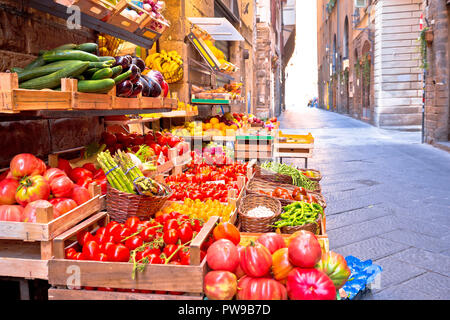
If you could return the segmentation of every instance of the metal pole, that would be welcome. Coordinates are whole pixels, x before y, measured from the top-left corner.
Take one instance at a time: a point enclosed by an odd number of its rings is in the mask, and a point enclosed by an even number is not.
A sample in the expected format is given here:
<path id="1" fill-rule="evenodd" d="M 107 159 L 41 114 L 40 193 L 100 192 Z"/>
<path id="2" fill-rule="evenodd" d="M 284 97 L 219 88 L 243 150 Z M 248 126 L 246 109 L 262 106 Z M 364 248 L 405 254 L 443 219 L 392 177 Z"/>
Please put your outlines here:
<path id="1" fill-rule="evenodd" d="M 421 135 L 421 139 L 422 145 L 425 141 L 425 111 L 426 93 L 426 69 L 424 69 L 423 78 L 423 92 L 422 111 L 422 122 Z"/>

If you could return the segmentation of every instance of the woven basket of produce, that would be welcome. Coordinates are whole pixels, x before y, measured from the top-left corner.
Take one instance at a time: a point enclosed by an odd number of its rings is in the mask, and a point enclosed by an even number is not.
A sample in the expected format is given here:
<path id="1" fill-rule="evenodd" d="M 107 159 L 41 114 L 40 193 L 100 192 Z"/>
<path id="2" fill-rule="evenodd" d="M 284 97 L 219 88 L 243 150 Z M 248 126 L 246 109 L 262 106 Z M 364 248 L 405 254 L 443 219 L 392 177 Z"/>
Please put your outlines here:
<path id="1" fill-rule="evenodd" d="M 301 168 L 297 169 L 302 172 L 309 180 L 317 182 L 321 181 L 322 177 L 322 175 L 320 171 L 312 169 L 299 169 Z"/>
<path id="2" fill-rule="evenodd" d="M 275 222 L 274 226 L 278 229 L 284 234 L 291 234 L 297 231 L 303 230 L 311 232 L 318 235 L 320 231 L 322 215 L 324 214 L 323 208 L 318 204 L 311 204 L 304 202 L 299 201 L 283 207 L 280 215 L 280 219 Z"/>
<path id="3" fill-rule="evenodd" d="M 262 170 L 260 178 L 269 181 L 282 183 L 289 184 L 307 189 L 308 191 L 321 192 L 321 188 L 315 175 L 316 170 L 298 169 L 297 167 L 288 165 L 283 163 L 271 162 L 266 162 L 260 165 Z M 307 170 L 312 172 L 310 174 L 315 176 L 314 181 L 304 174 Z M 271 172 L 277 176 L 275 177 L 270 177 Z M 273 179 L 279 179 L 279 182 Z M 290 180 L 286 178 L 290 176 Z"/>
<path id="4" fill-rule="evenodd" d="M 238 209 L 239 216 L 242 232 L 260 233 L 264 233 L 273 231 L 273 225 L 278 219 L 281 212 L 281 203 L 276 199 L 262 195 L 251 194 L 244 197 L 241 202 Z"/>
<path id="5" fill-rule="evenodd" d="M 155 213 L 161 209 L 172 194 L 170 188 L 163 184 L 159 184 L 161 189 L 161 194 L 165 194 L 163 196 L 145 195 L 132 194 L 123 192 L 111 187 L 108 182 L 107 186 L 106 203 L 107 211 L 111 218 L 111 219 L 120 223 L 124 223 L 130 216 L 136 216 L 143 220 L 149 220 Z"/>
<path id="6" fill-rule="evenodd" d="M 257 178 L 267 181 L 271 182 L 287 184 L 292 184 L 292 177 L 287 175 L 277 173 L 273 171 L 265 169 L 260 166 L 255 166 L 255 172 L 254 177 Z"/>
<path id="7" fill-rule="evenodd" d="M 293 185 L 289 184 L 283 184 L 272 182 L 267 181 L 259 178 L 253 178 L 248 182 L 246 189 L 246 194 L 262 194 L 276 199 L 280 201 L 283 206 L 284 206 L 296 201 L 300 201 L 315 202 L 319 204 L 324 208 L 326 207 L 326 203 L 325 199 L 321 193 L 313 191 L 309 191 L 301 187 L 297 187 Z"/>

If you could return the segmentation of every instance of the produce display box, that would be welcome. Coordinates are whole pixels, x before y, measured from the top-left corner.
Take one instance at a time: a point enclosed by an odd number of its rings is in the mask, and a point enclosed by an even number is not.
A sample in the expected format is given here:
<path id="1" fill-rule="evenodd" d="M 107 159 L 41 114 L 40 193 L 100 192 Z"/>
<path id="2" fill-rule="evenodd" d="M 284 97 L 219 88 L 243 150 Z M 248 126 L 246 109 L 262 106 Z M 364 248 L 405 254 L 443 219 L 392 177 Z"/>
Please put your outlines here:
<path id="1" fill-rule="evenodd" d="M 113 11 L 111 7 L 111 3 L 110 3 L 105 0 L 55 0 L 55 2 L 69 7 L 72 5 L 75 5 L 79 7 L 81 12 L 83 12 L 97 19 L 101 20 L 106 18 L 111 15 Z"/>
<path id="2" fill-rule="evenodd" d="M 53 206 L 48 206 L 37 209 L 37 223 L 25 222 L 18 222 L 0 221 L 0 276 L 18 277 L 36 279 L 48 279 L 48 261 L 55 253 L 55 248 L 53 244 L 53 239 L 67 230 L 71 228 L 81 221 L 89 217 L 101 209 L 100 192 L 99 186 L 91 185 L 90 190 L 92 197 L 90 200 L 57 218 L 52 220 L 53 214 Z"/>
<path id="3" fill-rule="evenodd" d="M 281 158 L 285 157 L 292 158 L 311 158 L 313 153 L 314 145 L 314 138 L 310 135 L 288 135 L 284 134 L 280 131 L 278 131 L 275 138 L 274 149 L 274 158 Z"/>
<path id="4" fill-rule="evenodd" d="M 60 235 L 54 240 L 55 258 L 49 261 L 49 283 L 54 287 L 49 290 L 49 299 L 100 299 L 104 298 L 113 299 L 203 299 L 203 291 L 204 277 L 207 270 L 206 259 L 200 260 L 200 247 L 210 234 L 218 221 L 218 217 L 213 217 L 206 223 L 190 245 L 191 251 L 191 265 L 168 265 L 148 264 L 143 271 L 137 271 L 135 279 L 132 279 L 133 263 L 122 262 L 78 261 L 64 259 L 64 252 L 66 248 L 76 245 L 76 234 L 82 230 L 88 230 L 92 231 L 101 226 L 105 226 L 109 220 L 107 212 L 100 212 Z M 163 297 L 151 294 L 112 292 L 105 293 L 100 291 L 86 290 L 69 290 L 75 292 L 69 292 L 67 285 L 70 284 L 71 274 L 67 274 L 68 268 L 75 268 L 79 271 L 80 279 L 74 286 L 105 287 L 110 288 L 184 292 L 184 295 L 167 295 Z"/>
<path id="5" fill-rule="evenodd" d="M 256 135 L 257 131 L 247 130 L 239 130 L 236 135 L 235 150 L 235 159 L 242 159 L 246 160 L 251 159 L 264 160 L 268 160 L 272 159 L 273 155 L 273 136 L 267 133 L 261 134 L 257 134 Z"/>

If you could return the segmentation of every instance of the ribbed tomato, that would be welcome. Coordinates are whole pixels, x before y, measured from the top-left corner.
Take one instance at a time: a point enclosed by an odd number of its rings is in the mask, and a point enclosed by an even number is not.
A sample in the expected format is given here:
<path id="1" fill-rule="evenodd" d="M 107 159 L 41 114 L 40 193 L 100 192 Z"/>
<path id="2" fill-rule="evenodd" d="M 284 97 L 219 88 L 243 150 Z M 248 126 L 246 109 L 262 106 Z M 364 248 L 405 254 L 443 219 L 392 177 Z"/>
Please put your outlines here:
<path id="1" fill-rule="evenodd" d="M 215 227 L 213 231 L 213 235 L 215 240 L 223 239 L 227 239 L 231 241 L 237 246 L 240 242 L 240 233 L 238 229 L 232 223 L 226 222 L 221 222 Z"/>
<path id="2" fill-rule="evenodd" d="M 242 269 L 240 265 L 240 261 L 242 253 L 242 251 L 246 248 L 240 245 L 238 245 L 236 246 L 239 254 L 239 263 L 234 273 L 238 279 L 243 278 L 241 277 L 245 276 L 245 272 Z"/>
<path id="3" fill-rule="evenodd" d="M 0 205 L 12 205 L 16 203 L 16 201 L 15 197 L 17 189 L 19 185 L 19 182 L 14 179 L 8 178 L 0 181 Z"/>
<path id="4" fill-rule="evenodd" d="M 319 270 L 323 271 L 324 273 L 328 275 L 337 289 L 341 289 L 351 275 L 351 271 L 347 265 L 345 258 L 341 255 L 334 252 L 330 251 L 323 254 L 322 255 L 321 259 L 315 267 Z"/>
<path id="5" fill-rule="evenodd" d="M 28 153 L 17 154 L 11 161 L 10 164 L 10 171 L 11 175 L 15 178 L 21 178 L 26 176 L 43 175 L 46 169 L 45 164 L 42 160 L 39 159 L 33 155 Z"/>
<path id="6" fill-rule="evenodd" d="M 46 200 L 37 200 L 27 204 L 27 205 L 23 211 L 22 216 L 22 220 L 20 221 L 27 222 L 36 222 L 36 212 L 38 207 L 42 207 L 51 206 L 50 202 Z"/>
<path id="7" fill-rule="evenodd" d="M 20 222 L 23 209 L 24 208 L 18 205 L 0 205 L 0 221 L 11 221 Z"/>
<path id="8" fill-rule="evenodd" d="M 204 281 L 204 288 L 206 296 L 211 300 L 231 300 L 235 295 L 237 291 L 237 280 L 236 276 L 232 273 L 228 271 L 211 271 L 206 274 Z"/>
<path id="9" fill-rule="evenodd" d="M 326 274 L 319 270 L 312 268 L 307 269 L 305 268 L 294 268 L 288 275 L 286 286 L 289 298 L 293 300 L 336 300 L 336 289 L 331 279 Z"/>
<path id="10" fill-rule="evenodd" d="M 236 247 L 230 240 L 224 239 L 220 239 L 209 246 L 206 257 L 208 265 L 212 270 L 228 271 L 233 272 L 235 271 L 239 263 L 239 255 L 238 251 Z"/>
<path id="11" fill-rule="evenodd" d="M 302 231 L 297 234 L 297 236 L 291 240 L 288 247 L 289 259 L 292 264 L 297 267 L 306 268 L 313 268 L 316 264 L 321 258 L 322 252 L 320 245 L 317 239 L 314 234 L 308 231 Z"/>
<path id="12" fill-rule="evenodd" d="M 272 265 L 272 257 L 268 249 L 259 243 L 255 243 L 251 242 L 249 246 L 245 247 L 241 254 L 240 265 L 242 269 L 248 276 L 255 277 L 260 277 L 264 276 L 268 274 Z"/>
<path id="13" fill-rule="evenodd" d="M 67 177 L 66 173 L 62 170 L 57 168 L 51 168 L 47 170 L 46 171 L 43 176 L 45 179 L 49 184 L 55 179 L 66 176 Z"/>
<path id="14" fill-rule="evenodd" d="M 70 197 L 71 198 L 78 204 L 76 205 L 80 205 L 90 200 L 91 198 L 89 191 L 85 188 L 81 186 L 74 184 L 73 187 L 72 193 Z"/>
<path id="15" fill-rule="evenodd" d="M 287 290 L 282 284 L 275 280 L 269 277 L 257 278 L 246 276 L 239 280 L 238 285 L 237 300 L 287 300 Z"/>
<path id="16" fill-rule="evenodd" d="M 53 212 L 54 218 L 56 218 L 68 212 L 77 207 L 77 205 L 75 201 L 71 199 L 65 198 L 54 198 L 49 201 L 53 206 Z"/>
<path id="17" fill-rule="evenodd" d="M 286 243 L 281 235 L 273 232 L 269 233 L 265 233 L 258 237 L 256 241 L 260 243 L 268 249 L 272 255 L 275 251 L 286 247 Z"/>
<path id="18" fill-rule="evenodd" d="M 294 267 L 289 261 L 288 248 L 282 248 L 273 253 L 272 258 L 272 272 L 274 276 L 274 278 L 284 284 L 286 283 L 286 280 L 289 273 Z"/>
<path id="19" fill-rule="evenodd" d="M 51 192 L 54 196 L 58 198 L 63 197 L 70 197 L 72 194 L 72 192 L 74 184 L 67 176 L 63 176 L 55 178 L 49 183 Z"/>
<path id="20" fill-rule="evenodd" d="M 48 183 L 43 177 L 39 175 L 34 175 L 36 176 L 26 177 L 22 179 L 16 193 L 16 201 L 20 204 L 24 206 L 30 202 L 38 200 L 48 200 L 50 193 L 50 188 Z"/>

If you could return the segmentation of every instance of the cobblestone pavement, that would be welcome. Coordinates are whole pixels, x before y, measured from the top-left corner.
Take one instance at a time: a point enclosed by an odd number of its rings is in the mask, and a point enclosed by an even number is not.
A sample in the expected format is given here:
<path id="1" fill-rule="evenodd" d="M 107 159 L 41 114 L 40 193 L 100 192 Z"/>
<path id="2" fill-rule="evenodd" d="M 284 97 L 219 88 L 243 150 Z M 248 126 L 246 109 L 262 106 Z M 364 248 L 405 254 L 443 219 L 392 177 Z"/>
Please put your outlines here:
<path id="1" fill-rule="evenodd" d="M 313 158 L 308 161 L 308 168 L 320 170 L 324 177 L 321 183 L 327 202 L 327 230 L 331 249 L 345 256 L 353 255 L 361 259 L 370 259 L 383 267 L 379 289 L 374 289 L 363 299 L 450 299 L 450 153 L 420 143 L 420 133 L 383 130 L 343 115 L 318 109 L 305 108 L 289 109 L 280 116 L 282 132 L 312 133 L 315 138 L 315 148 Z M 282 162 L 304 166 L 303 159 L 286 159 Z"/>

